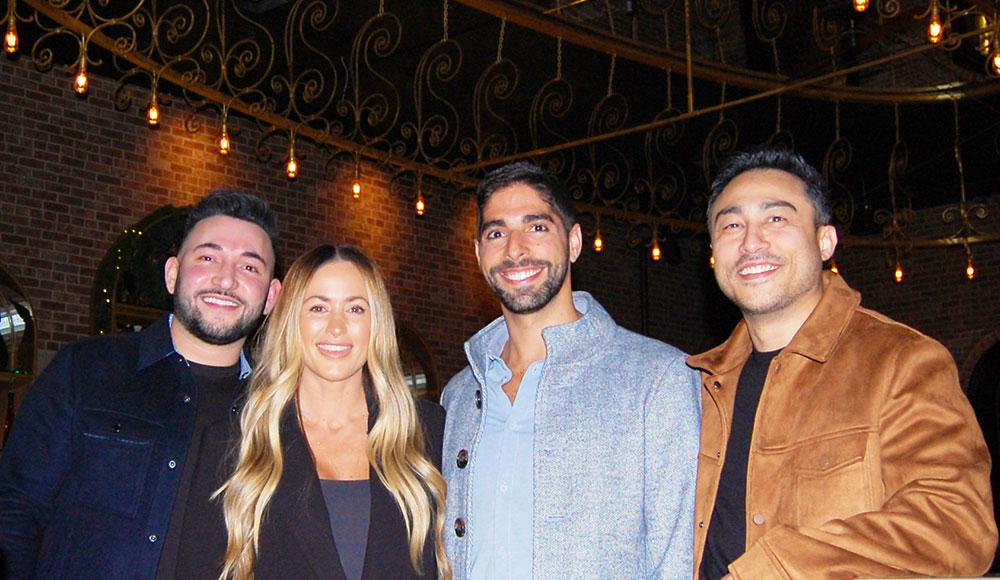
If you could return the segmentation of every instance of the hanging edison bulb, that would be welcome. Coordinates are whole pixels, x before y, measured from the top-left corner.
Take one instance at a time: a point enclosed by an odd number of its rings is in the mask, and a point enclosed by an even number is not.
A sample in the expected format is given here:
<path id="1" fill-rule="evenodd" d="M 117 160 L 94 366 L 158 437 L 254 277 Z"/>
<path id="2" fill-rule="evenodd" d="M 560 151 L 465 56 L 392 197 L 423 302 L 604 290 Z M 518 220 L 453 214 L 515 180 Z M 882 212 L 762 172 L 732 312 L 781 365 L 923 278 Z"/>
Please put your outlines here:
<path id="1" fill-rule="evenodd" d="M 593 246 L 595 253 L 600 253 L 603 249 L 603 242 L 599 228 L 596 232 L 593 244 Z"/>
<path id="2" fill-rule="evenodd" d="M 16 53 L 19 47 L 19 42 L 16 27 L 16 19 L 13 10 L 11 10 L 11 14 L 8 20 L 8 24 L 5 35 L 4 46 L 6 52 L 10 54 Z"/>
<path id="3" fill-rule="evenodd" d="M 830 266 L 830 271 L 835 274 L 839 274 L 839 270 L 837 266 L 835 261 L 831 257 Z"/>
<path id="4" fill-rule="evenodd" d="M 423 216 L 425 212 L 426 207 L 424 199 L 421 192 L 418 192 L 415 204 L 415 212 L 417 216 Z"/>
<path id="5" fill-rule="evenodd" d="M 353 175 L 353 179 L 352 190 L 354 199 L 359 199 L 362 187 L 361 188 L 360 175 L 360 158 L 357 158 L 356 161 Z"/>
<path id="6" fill-rule="evenodd" d="M 929 43 L 936 44 L 942 40 L 944 30 L 938 8 L 937 1 L 934 0 L 930 10 L 930 18 L 927 30 L 927 36 Z"/>
<path id="7" fill-rule="evenodd" d="M 715 260 L 714 255 L 710 255 L 709 264 L 711 269 L 714 269 L 715 267 Z"/>
<path id="8" fill-rule="evenodd" d="M 869 6 L 869 0 L 853 0 L 852 4 L 855 11 L 862 12 L 866 11 Z"/>
<path id="9" fill-rule="evenodd" d="M 286 165 L 286 173 L 288 178 L 292 179 L 296 178 L 298 169 L 297 162 L 294 156 L 292 152 Z"/>
<path id="10" fill-rule="evenodd" d="M 222 130 L 218 143 L 219 147 L 219 153 L 222 155 L 229 155 L 231 145 L 227 130 L 224 124 Z"/>
<path id="11" fill-rule="evenodd" d="M 995 75 L 1000 75 L 1000 46 L 996 46 L 988 58 L 990 72 Z"/>
<path id="12" fill-rule="evenodd" d="M 150 126 L 154 126 L 158 125 L 159 119 L 159 110 L 157 100 L 155 93 L 154 93 L 151 100 L 149 107 L 147 111 L 147 121 Z"/>
<path id="13" fill-rule="evenodd" d="M 652 245 L 651 253 L 651 257 L 653 261 L 659 261 L 661 257 L 661 250 L 658 243 L 658 240 L 654 237 Z"/>
<path id="14" fill-rule="evenodd" d="M 897 260 L 895 266 L 894 274 L 894 278 L 896 283 L 901 283 L 903 280 L 903 275 L 904 277 L 903 271 L 901 267 L 901 263 Z"/>
<path id="15" fill-rule="evenodd" d="M 967 258 L 966 275 L 969 280 L 973 280 L 975 275 L 975 269 L 973 263 L 973 256 L 971 250 L 966 240 L 965 247 Z"/>
<path id="16" fill-rule="evenodd" d="M 74 79 L 74 90 L 79 94 L 84 94 L 87 92 L 89 84 L 86 67 L 86 55 L 84 54 L 81 58 L 78 69 L 78 71 Z"/>

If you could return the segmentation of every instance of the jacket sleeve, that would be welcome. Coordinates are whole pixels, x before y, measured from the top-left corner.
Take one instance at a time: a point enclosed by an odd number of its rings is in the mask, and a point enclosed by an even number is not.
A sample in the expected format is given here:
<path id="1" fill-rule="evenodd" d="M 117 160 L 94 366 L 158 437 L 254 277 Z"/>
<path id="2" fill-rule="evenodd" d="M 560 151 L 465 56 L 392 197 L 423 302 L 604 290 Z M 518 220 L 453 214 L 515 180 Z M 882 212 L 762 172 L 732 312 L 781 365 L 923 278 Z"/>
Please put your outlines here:
<path id="1" fill-rule="evenodd" d="M 650 579 L 690 579 L 693 568 L 693 520 L 701 406 L 699 373 L 685 366 L 683 355 L 677 355 L 654 386 L 648 397 L 644 415 L 644 491 L 646 534 L 646 560 Z"/>
<path id="2" fill-rule="evenodd" d="M 779 526 L 769 530 L 729 567 L 737 580 L 755 580 L 808 578 L 812 580 L 915 576 L 978 576 L 990 566 L 997 538 L 990 487 L 990 458 L 976 420 L 958 382 L 957 372 L 949 353 L 938 343 L 916 335 L 904 344 L 897 345 L 895 359 L 883 365 L 884 375 L 872 379 L 884 383 L 877 451 L 879 457 L 884 494 L 881 509 L 827 522 L 814 528 Z"/>
<path id="3" fill-rule="evenodd" d="M 7 580 L 32 579 L 42 533 L 49 521 L 56 495 L 71 465 L 71 442 L 74 394 L 71 385 L 72 360 L 71 349 L 62 349 L 35 381 L 24 400 L 12 428 L 8 443 L 0 457 L 0 547 Z"/>

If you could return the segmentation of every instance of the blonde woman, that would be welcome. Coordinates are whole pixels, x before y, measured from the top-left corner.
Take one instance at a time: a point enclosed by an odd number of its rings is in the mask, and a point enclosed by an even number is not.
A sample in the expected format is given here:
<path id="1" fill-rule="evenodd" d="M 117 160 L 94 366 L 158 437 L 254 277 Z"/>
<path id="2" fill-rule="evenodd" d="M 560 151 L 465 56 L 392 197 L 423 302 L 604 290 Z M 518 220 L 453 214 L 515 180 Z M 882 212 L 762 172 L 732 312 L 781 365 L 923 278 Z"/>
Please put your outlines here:
<path id="1" fill-rule="evenodd" d="M 213 485 L 221 481 L 210 461 L 199 461 L 183 527 L 177 578 L 218 578 L 222 580 L 427 578 L 451 578 L 441 541 L 445 486 L 439 471 L 444 412 L 439 406 L 415 400 L 404 383 L 388 292 L 375 266 L 357 247 L 322 245 L 302 256 L 289 268 L 279 300 L 264 327 L 258 361 L 240 417 L 240 439 L 228 447 L 235 450 L 235 466 L 215 494 L 210 509 L 199 509 L 198 500 L 208 507 Z M 221 424 L 201 444 L 223 454 L 227 446 Z"/>

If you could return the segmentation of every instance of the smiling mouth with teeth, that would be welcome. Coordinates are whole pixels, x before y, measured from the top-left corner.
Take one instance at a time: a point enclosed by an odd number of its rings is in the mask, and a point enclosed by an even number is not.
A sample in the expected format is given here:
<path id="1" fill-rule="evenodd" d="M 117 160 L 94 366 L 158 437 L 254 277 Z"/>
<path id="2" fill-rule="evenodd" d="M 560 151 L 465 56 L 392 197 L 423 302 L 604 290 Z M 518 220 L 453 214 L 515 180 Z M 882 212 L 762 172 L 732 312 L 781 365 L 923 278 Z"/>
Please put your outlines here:
<path id="1" fill-rule="evenodd" d="M 507 279 L 513 281 L 521 281 L 536 275 L 542 271 L 542 268 L 534 269 L 533 270 L 512 272 L 506 272 L 502 275 Z"/>
<path id="2" fill-rule="evenodd" d="M 332 352 L 341 352 L 349 350 L 352 346 L 342 345 L 316 345 L 321 350 Z"/>
<path id="3" fill-rule="evenodd" d="M 776 270 L 778 267 L 774 265 L 766 264 L 760 264 L 758 265 L 750 266 L 743 268 L 739 270 L 739 274 L 744 275 L 749 275 L 758 274 L 770 271 Z"/>
<path id="4" fill-rule="evenodd" d="M 218 298 L 210 296 L 206 296 L 201 299 L 207 303 L 221 306 L 230 307 L 234 307 L 240 305 L 237 301 L 225 299 Z"/>

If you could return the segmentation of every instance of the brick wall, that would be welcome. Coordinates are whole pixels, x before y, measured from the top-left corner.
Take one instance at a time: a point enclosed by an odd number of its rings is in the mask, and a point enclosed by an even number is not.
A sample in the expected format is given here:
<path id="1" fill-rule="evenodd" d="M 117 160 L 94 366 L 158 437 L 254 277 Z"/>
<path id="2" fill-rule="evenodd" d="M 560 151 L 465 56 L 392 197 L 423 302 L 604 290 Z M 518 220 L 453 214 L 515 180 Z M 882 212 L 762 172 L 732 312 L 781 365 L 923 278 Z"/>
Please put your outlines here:
<path id="1" fill-rule="evenodd" d="M 203 118 L 203 131 L 192 135 L 184 127 L 182 109 L 163 104 L 160 126 L 151 130 L 144 121 L 144 95 L 136 95 L 137 106 L 123 112 L 113 108 L 109 80 L 92 77 L 90 93 L 81 98 L 71 90 L 70 75 L 58 67 L 42 74 L 24 57 L 0 59 L 0 262 L 23 284 L 36 311 L 41 360 L 45 363 L 60 346 L 91 332 L 89 305 L 97 266 L 119 233 L 163 205 L 186 206 L 215 186 L 256 192 L 274 206 L 283 232 L 278 254 L 285 264 L 321 241 L 357 243 L 379 263 L 388 278 L 398 318 L 412 325 L 433 353 L 439 375 L 445 380 L 464 366 L 463 341 L 499 313 L 499 307 L 481 279 L 473 254 L 474 205 L 472 193 L 425 182 L 428 210 L 422 219 L 414 215 L 411 201 L 401 197 L 374 164 L 363 164 L 363 198 L 352 199 L 350 158 L 341 158 L 326 166 L 327 153 L 304 141 L 295 143 L 301 171 L 296 181 L 286 179 L 280 160 L 286 145 L 281 139 L 270 142 L 275 153 L 268 165 L 258 161 L 252 149 L 258 133 L 251 123 L 230 118 L 233 152 L 224 158 L 215 151 L 216 118 Z M 582 257 L 574 267 L 574 288 L 591 291 L 624 326 L 670 342 L 689 352 L 702 351 L 725 339 L 739 315 L 718 292 L 708 266 L 706 243 L 681 239 L 661 262 L 650 263 L 646 246 L 629 247 L 626 227 L 608 220 L 600 224 L 606 249 L 595 255 L 588 235 Z M 903 285 L 893 284 L 881 251 L 855 249 L 841 250 L 837 259 L 845 278 L 864 292 L 866 303 L 941 340 L 955 355 L 966 379 L 977 356 L 992 344 L 1000 324 L 996 289 L 1000 272 L 1000 245 L 974 247 L 979 272 L 975 281 L 964 280 L 964 251 L 954 248 L 916 251 L 906 264 L 907 278 Z"/>

